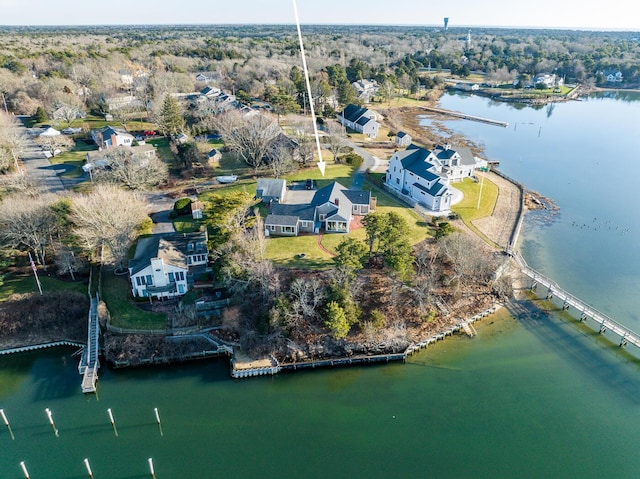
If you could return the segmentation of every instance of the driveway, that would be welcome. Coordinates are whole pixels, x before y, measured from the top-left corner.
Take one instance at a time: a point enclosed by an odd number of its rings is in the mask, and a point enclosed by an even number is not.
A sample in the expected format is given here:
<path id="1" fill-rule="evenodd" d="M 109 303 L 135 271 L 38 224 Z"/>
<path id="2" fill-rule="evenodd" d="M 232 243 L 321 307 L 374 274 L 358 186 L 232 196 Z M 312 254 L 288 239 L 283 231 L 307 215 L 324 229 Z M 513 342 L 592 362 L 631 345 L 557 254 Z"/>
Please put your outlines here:
<path id="1" fill-rule="evenodd" d="M 345 144 L 353 148 L 354 152 L 361 156 L 363 158 L 363 162 L 354 175 L 351 187 L 354 190 L 361 190 L 364 182 L 364 178 L 365 174 L 368 169 L 372 170 L 380 164 L 381 160 L 377 157 L 369 153 L 361 147 L 350 141 L 345 140 Z"/>
<path id="2" fill-rule="evenodd" d="M 144 194 L 146 201 L 147 199 L 149 215 L 154 222 L 152 233 L 170 233 L 175 232 L 175 229 L 169 215 L 173 208 L 175 200 L 163 193 L 153 192 Z"/>

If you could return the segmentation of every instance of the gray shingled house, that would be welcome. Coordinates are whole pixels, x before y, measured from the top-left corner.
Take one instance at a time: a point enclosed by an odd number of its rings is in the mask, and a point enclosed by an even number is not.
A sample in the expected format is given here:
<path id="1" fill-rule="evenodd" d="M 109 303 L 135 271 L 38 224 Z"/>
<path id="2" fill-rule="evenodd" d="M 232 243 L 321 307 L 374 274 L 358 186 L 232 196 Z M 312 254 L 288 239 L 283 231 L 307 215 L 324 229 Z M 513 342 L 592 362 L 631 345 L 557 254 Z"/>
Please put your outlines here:
<path id="1" fill-rule="evenodd" d="M 354 215 L 363 216 L 375 210 L 376 199 L 371 197 L 370 191 L 364 190 L 350 190 L 337 182 L 333 182 L 316 192 L 310 204 L 302 204 L 296 205 L 290 204 L 272 203 L 270 213 L 264 221 L 266 233 L 271 236 L 296 236 L 301 233 L 317 233 L 322 229 L 328 233 L 348 233 L 350 229 L 350 224 Z"/>

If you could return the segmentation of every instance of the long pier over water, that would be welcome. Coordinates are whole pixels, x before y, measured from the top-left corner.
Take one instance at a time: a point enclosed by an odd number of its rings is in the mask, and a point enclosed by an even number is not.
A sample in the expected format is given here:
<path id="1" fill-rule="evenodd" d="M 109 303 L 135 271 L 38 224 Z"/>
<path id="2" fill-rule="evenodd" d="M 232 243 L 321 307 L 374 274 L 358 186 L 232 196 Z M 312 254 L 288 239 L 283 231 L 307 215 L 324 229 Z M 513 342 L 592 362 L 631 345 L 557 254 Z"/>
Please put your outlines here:
<path id="1" fill-rule="evenodd" d="M 471 115 L 464 113 L 440 108 L 423 106 L 422 109 L 430 112 L 442 114 L 458 118 L 470 120 L 489 124 L 504 127 L 508 127 L 508 122 L 497 120 Z"/>
<path id="2" fill-rule="evenodd" d="M 511 251 L 511 254 L 523 273 L 532 280 L 531 289 L 535 290 L 539 284 L 547 289 L 546 298 L 550 300 L 555 297 L 563 302 L 563 309 L 567 310 L 571 307 L 575 308 L 580 314 L 580 321 L 586 323 L 587 318 L 592 320 L 598 328 L 598 332 L 604 335 L 607 331 L 615 334 L 619 339 L 619 347 L 626 347 L 628 343 L 633 345 L 640 349 L 640 336 L 629 328 L 617 322 L 605 314 L 600 312 L 580 299 L 564 290 L 553 281 L 528 266 L 526 262 L 519 253 Z"/>

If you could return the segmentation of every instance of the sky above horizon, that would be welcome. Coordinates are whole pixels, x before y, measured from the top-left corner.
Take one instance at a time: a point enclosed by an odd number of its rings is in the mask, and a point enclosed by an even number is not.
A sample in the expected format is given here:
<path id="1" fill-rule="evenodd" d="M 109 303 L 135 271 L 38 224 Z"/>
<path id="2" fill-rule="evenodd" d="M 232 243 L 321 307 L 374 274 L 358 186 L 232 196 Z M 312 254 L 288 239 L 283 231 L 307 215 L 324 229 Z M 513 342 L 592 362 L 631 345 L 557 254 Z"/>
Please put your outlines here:
<path id="1" fill-rule="evenodd" d="M 452 2 L 420 0 L 371 0 L 363 2 L 350 2 L 342 0 L 297 0 L 301 24 L 328 24 L 443 25 L 443 17 L 449 17 L 449 27 L 484 26 L 619 30 L 640 30 L 640 15 L 636 15 L 637 3 L 626 0 L 621 0 L 613 4 L 590 7 L 578 1 L 537 0 L 528 4 L 515 3 L 511 0 L 456 0 Z M 179 2 L 165 0 L 110 0 L 106 2 L 89 2 L 84 0 L 0 0 L 0 25 L 115 25 L 138 24 L 294 24 L 292 0 L 241 0 L 227 1 L 183 0 Z"/>

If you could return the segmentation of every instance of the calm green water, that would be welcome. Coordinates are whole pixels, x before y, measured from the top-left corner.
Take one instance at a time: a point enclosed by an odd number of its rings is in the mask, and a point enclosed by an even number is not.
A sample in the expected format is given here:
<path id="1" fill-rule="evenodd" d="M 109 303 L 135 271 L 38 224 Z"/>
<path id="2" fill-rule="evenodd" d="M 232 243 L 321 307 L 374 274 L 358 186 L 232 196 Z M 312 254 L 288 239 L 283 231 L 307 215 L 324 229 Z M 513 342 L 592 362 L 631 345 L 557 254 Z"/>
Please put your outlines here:
<path id="1" fill-rule="evenodd" d="M 476 338 L 450 338 L 403 364 L 319 371 L 237 381 L 229 379 L 228 364 L 223 360 L 194 363 L 165 370 L 101 371 L 99 396 L 82 396 L 73 351 L 65 349 L 0 359 L 0 404 L 13 424 L 15 442 L 0 423 L 0 478 L 23 478 L 18 463 L 25 460 L 32 478 L 87 478 L 82 460 L 89 457 L 95 478 L 125 479 L 150 477 L 146 458 L 153 457 L 157 478 L 282 478 L 348 478 L 431 477 L 445 478 L 638 477 L 640 469 L 640 362 L 588 331 L 557 317 L 511 310 L 483 321 Z M 483 140 L 492 159 L 500 159 L 502 169 L 530 187 L 556 199 L 562 214 L 548 227 L 533 218 L 522 243 L 526 257 L 533 264 L 619 320 L 635 327 L 635 292 L 640 270 L 637 266 L 638 223 L 634 195 L 640 194 L 633 183 L 638 151 L 638 104 L 608 98 L 558 105 L 552 112 L 515 109 L 470 97 L 444 97 L 442 106 L 509 121 L 512 125 L 508 130 L 469 122 L 447 122 L 447 126 Z M 595 217 L 630 229 L 625 235 L 603 234 L 603 229 L 575 227 Z M 52 409 L 60 434 L 56 439 L 43 411 Z M 107 407 L 113 410 L 120 436 L 115 436 L 107 417 Z M 621 195 L 622 203 L 605 206 L 601 195 Z M 164 433 L 161 437 L 152 408 L 159 408 Z M 609 167 L 596 170 L 594 161 L 602 161 Z M 626 118 L 618 130 L 617 119 L 623 111 Z"/>

